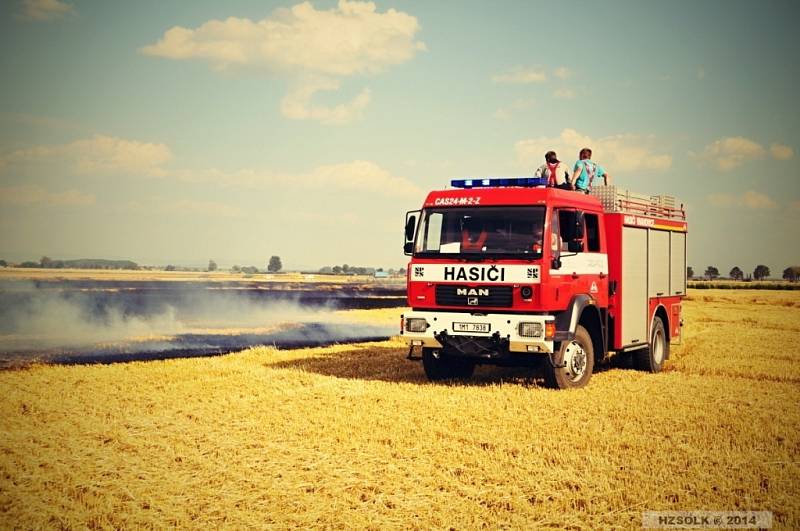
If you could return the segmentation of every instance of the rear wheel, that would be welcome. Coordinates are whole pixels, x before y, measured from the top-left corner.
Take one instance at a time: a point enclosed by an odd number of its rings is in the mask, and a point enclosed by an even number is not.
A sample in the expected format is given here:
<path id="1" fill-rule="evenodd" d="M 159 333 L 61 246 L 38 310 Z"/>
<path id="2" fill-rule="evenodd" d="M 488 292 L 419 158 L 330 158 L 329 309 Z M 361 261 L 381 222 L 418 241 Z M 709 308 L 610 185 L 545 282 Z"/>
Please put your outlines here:
<path id="1" fill-rule="evenodd" d="M 448 357 L 442 355 L 441 349 L 427 348 L 423 348 L 422 357 L 423 367 L 427 378 L 431 381 L 436 381 L 450 379 L 467 379 L 471 377 L 474 371 L 475 365 L 472 361 Z"/>
<path id="2" fill-rule="evenodd" d="M 637 368 L 640 370 L 656 373 L 662 370 L 664 362 L 667 358 L 669 354 L 669 342 L 667 339 L 664 324 L 660 317 L 655 317 L 651 329 L 649 347 L 634 352 L 634 362 Z"/>
<path id="3" fill-rule="evenodd" d="M 553 355 L 552 362 L 546 361 L 544 373 L 545 377 L 545 382 L 548 387 L 560 389 L 579 388 L 587 384 L 592 375 L 594 362 L 594 352 L 591 337 L 586 329 L 579 324 L 576 329 L 575 336 L 571 341 L 563 341 L 558 352 Z"/>

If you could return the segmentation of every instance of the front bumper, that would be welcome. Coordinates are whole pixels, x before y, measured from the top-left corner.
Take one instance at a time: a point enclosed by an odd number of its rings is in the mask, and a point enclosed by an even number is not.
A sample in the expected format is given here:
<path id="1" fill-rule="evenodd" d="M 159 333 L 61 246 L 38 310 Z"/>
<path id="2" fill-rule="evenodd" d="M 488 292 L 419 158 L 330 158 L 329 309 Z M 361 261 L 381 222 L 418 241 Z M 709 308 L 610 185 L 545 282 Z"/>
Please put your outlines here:
<path id="1" fill-rule="evenodd" d="M 546 354 L 553 353 L 553 338 L 544 337 L 547 323 L 554 324 L 555 316 L 546 315 L 511 314 L 452 312 L 410 311 L 403 315 L 403 329 L 400 334 L 410 347 L 445 348 L 440 339 L 454 338 L 458 340 L 470 338 L 484 342 L 488 345 L 501 343 L 511 353 Z M 533 337 L 519 335 L 520 323 L 538 323 L 541 333 Z M 407 330 L 408 319 L 424 319 L 428 325 L 425 331 L 413 332 Z M 486 332 L 475 332 L 476 328 L 488 328 Z M 463 331 L 471 327 L 474 331 Z"/>

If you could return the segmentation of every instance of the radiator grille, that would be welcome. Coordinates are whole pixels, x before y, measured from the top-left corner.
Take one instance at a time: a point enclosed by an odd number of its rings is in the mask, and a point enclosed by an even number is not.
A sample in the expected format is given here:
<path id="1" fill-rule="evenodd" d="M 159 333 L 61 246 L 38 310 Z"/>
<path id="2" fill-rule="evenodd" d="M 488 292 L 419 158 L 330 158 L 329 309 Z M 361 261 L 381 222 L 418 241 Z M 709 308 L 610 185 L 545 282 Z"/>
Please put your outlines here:
<path id="1" fill-rule="evenodd" d="M 471 286 L 449 285 L 436 285 L 436 305 L 449 306 L 476 307 L 511 307 L 513 303 L 513 288 L 510 286 Z"/>

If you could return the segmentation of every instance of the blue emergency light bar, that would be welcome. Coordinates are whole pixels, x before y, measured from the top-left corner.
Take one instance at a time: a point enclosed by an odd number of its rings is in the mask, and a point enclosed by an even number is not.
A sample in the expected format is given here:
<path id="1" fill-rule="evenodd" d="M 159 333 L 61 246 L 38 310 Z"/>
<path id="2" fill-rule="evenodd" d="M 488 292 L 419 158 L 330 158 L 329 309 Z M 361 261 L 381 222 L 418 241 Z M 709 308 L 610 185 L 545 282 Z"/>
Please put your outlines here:
<path id="1" fill-rule="evenodd" d="M 455 179 L 451 180 L 451 186 L 458 188 L 463 188 L 468 189 L 472 188 L 495 187 L 508 187 L 512 186 L 521 187 L 534 187 L 547 185 L 547 178 L 541 177 L 519 177 L 515 178 L 495 178 L 473 179 Z"/>

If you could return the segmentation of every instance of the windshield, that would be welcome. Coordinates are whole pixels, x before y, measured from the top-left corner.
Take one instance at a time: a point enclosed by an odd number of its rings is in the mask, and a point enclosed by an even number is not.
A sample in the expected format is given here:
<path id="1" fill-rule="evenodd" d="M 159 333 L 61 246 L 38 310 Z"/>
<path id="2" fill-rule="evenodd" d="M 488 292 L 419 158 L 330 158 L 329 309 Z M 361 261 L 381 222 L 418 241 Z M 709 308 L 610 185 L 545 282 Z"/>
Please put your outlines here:
<path id="1" fill-rule="evenodd" d="M 545 211 L 544 207 L 471 207 L 459 208 L 427 209 L 423 211 L 416 242 L 415 255 L 442 255 L 446 254 L 518 256 L 528 258 L 541 258 L 542 246 L 542 235 Z"/>

